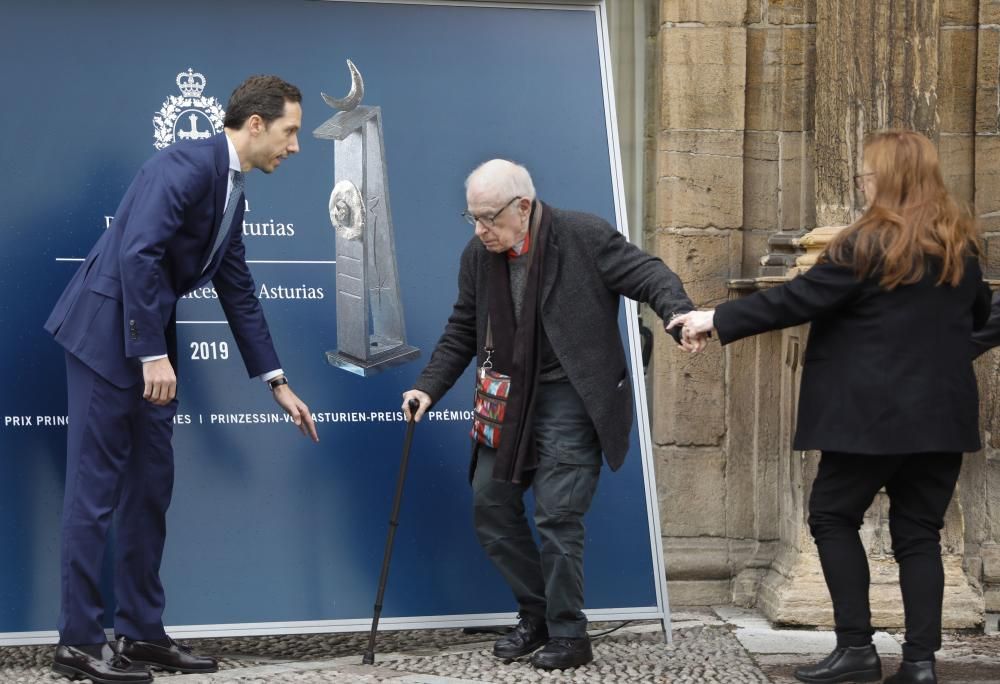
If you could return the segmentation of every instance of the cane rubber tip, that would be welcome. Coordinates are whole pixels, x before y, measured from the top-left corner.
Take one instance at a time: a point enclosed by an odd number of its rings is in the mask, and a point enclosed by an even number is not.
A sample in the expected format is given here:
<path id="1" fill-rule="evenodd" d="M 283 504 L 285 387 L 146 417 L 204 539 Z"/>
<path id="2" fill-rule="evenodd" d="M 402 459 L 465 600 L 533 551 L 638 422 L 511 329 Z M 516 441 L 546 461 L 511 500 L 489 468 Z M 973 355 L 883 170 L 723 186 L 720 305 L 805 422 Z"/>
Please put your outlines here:
<path id="1" fill-rule="evenodd" d="M 366 653 L 363 655 L 362 664 L 365 665 L 374 665 L 374 653 Z"/>

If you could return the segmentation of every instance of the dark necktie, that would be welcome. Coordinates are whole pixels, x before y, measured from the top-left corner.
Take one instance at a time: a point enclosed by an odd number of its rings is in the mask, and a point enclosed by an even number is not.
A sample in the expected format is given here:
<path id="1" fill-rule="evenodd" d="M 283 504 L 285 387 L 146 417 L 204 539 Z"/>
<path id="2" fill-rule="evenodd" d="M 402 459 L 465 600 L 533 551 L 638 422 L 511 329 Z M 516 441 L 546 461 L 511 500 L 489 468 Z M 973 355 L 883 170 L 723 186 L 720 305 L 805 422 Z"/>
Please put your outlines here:
<path id="1" fill-rule="evenodd" d="M 242 172 L 238 171 L 234 171 L 232 181 L 232 188 L 228 197 L 227 203 L 218 231 L 215 242 L 209 256 L 208 260 L 203 267 L 203 271 L 208 268 L 222 244 L 227 238 L 244 185 L 244 176 Z"/>

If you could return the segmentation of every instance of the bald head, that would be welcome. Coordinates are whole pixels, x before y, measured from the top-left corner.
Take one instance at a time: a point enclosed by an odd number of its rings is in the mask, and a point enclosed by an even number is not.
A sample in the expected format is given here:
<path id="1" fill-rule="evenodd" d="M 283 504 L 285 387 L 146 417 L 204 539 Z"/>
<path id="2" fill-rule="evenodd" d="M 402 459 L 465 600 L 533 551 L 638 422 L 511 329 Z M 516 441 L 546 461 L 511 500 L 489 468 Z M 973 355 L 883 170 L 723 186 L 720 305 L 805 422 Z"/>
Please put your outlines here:
<path id="1" fill-rule="evenodd" d="M 493 159 L 482 164 L 470 173 L 465 184 L 467 196 L 470 200 L 474 197 L 478 202 L 489 201 L 499 201 L 504 202 L 516 197 L 532 200 L 535 198 L 535 189 L 530 175 L 526 168 L 520 165 L 504 159 Z"/>
<path id="2" fill-rule="evenodd" d="M 506 160 L 496 159 L 484 163 L 475 169 L 466 180 L 467 209 L 465 215 L 475 227 L 475 233 L 487 250 L 498 253 L 506 251 L 524 239 L 529 227 L 529 221 L 535 196 L 535 190 L 529 173 L 524 167 Z"/>

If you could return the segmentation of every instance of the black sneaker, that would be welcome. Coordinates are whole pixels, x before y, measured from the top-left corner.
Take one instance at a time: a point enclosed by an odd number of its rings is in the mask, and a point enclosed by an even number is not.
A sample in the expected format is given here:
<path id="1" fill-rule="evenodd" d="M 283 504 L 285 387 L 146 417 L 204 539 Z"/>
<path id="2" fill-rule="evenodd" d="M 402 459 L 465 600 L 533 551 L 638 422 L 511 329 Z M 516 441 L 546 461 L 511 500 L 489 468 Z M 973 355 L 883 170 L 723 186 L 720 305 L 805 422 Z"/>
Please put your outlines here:
<path id="1" fill-rule="evenodd" d="M 831 684 L 841 682 L 880 682 L 882 678 L 881 662 L 874 645 L 855 647 L 838 647 L 824 659 L 815 665 L 798 668 L 795 672 L 795 676 L 798 680 L 812 684 Z"/>
<path id="2" fill-rule="evenodd" d="M 503 636 L 495 642 L 493 650 L 494 656 L 507 660 L 512 660 L 528 654 L 545 644 L 548 640 L 547 626 L 543 618 L 527 616 L 520 618 L 517 626 L 509 633 Z"/>
<path id="3" fill-rule="evenodd" d="M 558 637 L 550 639 L 544 648 L 534 653 L 531 658 L 531 663 L 534 667 L 545 670 L 566 669 L 584 665 L 593 661 L 593 654 L 589 637 L 573 638 Z"/>

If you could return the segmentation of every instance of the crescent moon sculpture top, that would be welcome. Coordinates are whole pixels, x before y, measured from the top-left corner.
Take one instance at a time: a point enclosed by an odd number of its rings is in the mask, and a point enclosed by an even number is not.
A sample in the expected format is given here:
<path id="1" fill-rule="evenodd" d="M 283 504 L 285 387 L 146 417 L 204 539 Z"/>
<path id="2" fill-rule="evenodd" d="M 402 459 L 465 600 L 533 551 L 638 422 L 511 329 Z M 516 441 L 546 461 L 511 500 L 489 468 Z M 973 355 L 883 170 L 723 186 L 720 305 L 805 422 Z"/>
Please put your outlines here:
<path id="1" fill-rule="evenodd" d="M 321 91 L 321 95 L 325 102 L 333 108 L 346 112 L 355 109 L 360 103 L 364 95 L 364 84 L 360 73 L 352 61 L 348 58 L 347 64 L 351 74 L 351 89 L 347 96 L 341 99 L 331 97 Z"/>

